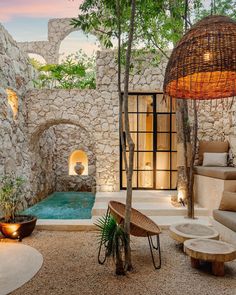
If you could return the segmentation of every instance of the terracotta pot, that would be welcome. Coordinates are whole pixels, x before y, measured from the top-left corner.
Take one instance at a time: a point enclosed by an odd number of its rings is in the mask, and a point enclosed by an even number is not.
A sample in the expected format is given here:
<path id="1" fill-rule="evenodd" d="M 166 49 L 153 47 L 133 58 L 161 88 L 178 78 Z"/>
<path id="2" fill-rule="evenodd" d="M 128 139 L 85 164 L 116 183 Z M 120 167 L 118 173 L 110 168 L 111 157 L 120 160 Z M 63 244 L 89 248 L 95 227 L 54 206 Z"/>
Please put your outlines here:
<path id="1" fill-rule="evenodd" d="M 83 164 L 81 163 L 83 162 L 76 162 L 76 165 L 74 167 L 74 171 L 79 175 L 81 175 L 84 171 L 85 168 Z"/>
<path id="2" fill-rule="evenodd" d="M 14 223 L 9 222 L 7 223 L 4 218 L 0 218 L 0 228 L 2 233 L 6 238 L 15 239 L 19 239 L 20 241 L 25 237 L 29 236 L 33 231 L 35 227 L 37 219 L 35 216 L 29 215 L 19 215 L 15 218 L 19 220 L 18 221 Z"/>

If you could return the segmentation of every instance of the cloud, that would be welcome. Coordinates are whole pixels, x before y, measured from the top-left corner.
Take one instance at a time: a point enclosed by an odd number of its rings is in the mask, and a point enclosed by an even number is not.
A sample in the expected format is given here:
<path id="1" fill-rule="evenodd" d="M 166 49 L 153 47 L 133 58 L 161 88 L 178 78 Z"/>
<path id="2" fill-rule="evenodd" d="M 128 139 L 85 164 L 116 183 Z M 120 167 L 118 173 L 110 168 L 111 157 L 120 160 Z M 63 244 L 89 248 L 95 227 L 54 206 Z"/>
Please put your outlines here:
<path id="1" fill-rule="evenodd" d="M 79 6 L 84 0 L 10 0 L 12 1 L 6 0 L 0 0 L 0 22 L 7 22 L 17 17 L 41 17 L 39 18 L 47 17 L 51 18 L 56 17 L 74 17 L 78 15 L 79 10 Z"/>

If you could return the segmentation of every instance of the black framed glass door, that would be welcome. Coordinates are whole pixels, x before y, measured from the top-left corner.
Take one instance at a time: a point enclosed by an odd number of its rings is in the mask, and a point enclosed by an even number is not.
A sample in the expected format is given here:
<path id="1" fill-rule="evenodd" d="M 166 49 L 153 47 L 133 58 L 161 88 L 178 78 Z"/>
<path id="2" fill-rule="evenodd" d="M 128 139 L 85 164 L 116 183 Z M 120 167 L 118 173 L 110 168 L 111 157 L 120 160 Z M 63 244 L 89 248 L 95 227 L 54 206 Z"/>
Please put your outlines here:
<path id="1" fill-rule="evenodd" d="M 175 189 L 177 176 L 176 165 L 176 135 L 175 112 L 175 103 L 170 99 L 163 103 L 162 101 L 163 93 L 147 94 L 134 93 L 129 95 L 129 101 L 128 105 L 130 128 L 132 138 L 135 144 L 134 161 L 133 186 L 134 189 Z M 126 189 L 126 180 L 124 160 L 122 155 L 122 159 L 120 164 L 121 178 L 121 189 Z M 129 154 L 128 146 L 126 143 L 126 154 Z"/>

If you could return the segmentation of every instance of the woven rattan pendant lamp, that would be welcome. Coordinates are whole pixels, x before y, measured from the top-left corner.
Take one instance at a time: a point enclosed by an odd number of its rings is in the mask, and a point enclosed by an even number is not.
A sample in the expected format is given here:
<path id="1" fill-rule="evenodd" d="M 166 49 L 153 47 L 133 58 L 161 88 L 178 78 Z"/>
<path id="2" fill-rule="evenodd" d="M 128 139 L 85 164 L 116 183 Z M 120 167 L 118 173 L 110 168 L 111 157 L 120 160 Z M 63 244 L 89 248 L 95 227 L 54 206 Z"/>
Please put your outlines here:
<path id="1" fill-rule="evenodd" d="M 164 93 L 172 97 L 177 98 L 199 100 L 207 100 L 231 97 L 235 96 L 236 92 L 236 22 L 226 16 L 220 16 L 213 15 L 204 18 L 188 30 L 173 50 L 167 66 L 164 82 Z"/>

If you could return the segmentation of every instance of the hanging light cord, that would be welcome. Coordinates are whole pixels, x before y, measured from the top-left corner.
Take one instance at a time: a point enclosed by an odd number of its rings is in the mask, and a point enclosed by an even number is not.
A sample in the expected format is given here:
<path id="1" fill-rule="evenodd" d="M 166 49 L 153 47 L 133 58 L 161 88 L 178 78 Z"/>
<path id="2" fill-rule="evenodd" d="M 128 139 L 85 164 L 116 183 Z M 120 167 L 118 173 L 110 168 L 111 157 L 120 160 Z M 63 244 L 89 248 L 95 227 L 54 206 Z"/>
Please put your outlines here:
<path id="1" fill-rule="evenodd" d="M 215 14 L 216 11 L 215 10 L 216 6 L 215 8 L 215 0 L 211 0 L 211 15 Z"/>
<path id="2" fill-rule="evenodd" d="M 188 27 L 188 19 L 187 21 L 188 15 L 188 0 L 185 0 L 185 16 L 184 14 L 185 22 L 185 33 L 187 31 Z"/>

